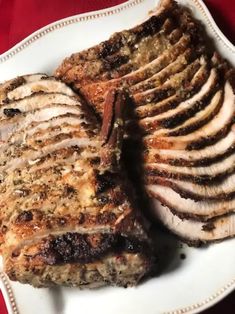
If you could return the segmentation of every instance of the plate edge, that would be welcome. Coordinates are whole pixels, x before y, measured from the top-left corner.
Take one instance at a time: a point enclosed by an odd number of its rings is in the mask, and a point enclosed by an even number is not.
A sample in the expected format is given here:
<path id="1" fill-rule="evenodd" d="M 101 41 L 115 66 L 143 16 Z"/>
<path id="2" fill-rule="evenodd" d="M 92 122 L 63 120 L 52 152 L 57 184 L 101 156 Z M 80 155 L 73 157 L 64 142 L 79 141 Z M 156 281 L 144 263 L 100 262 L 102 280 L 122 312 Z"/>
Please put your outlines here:
<path id="1" fill-rule="evenodd" d="M 106 9 L 73 16 L 54 22 L 38 30 L 0 56 L 0 64 L 5 62 L 26 48 L 40 38 L 57 29 L 79 22 L 86 21 L 106 16 L 115 14 L 141 3 L 146 0 L 130 0 L 122 4 Z M 221 300 L 235 289 L 235 278 L 211 296 L 200 302 L 189 306 L 171 311 L 164 312 L 164 314 L 191 314 L 196 313 L 200 310 L 203 310 L 215 304 Z M 206 6 L 202 0 L 191 0 L 203 15 L 207 24 L 215 36 L 217 40 L 221 41 L 226 48 L 230 50 L 234 55 L 235 51 L 235 47 L 220 30 Z M 13 292 L 7 276 L 2 272 L 0 272 L 0 277 L 2 292 L 7 308 L 9 314 L 19 314 Z"/>
<path id="2" fill-rule="evenodd" d="M 10 284 L 9 280 L 7 276 L 4 272 L 0 271 L 0 286 L 2 293 L 3 298 L 5 302 L 8 313 L 9 314 L 19 314 L 16 303 L 16 300 L 14 296 L 13 291 Z"/>
<path id="3" fill-rule="evenodd" d="M 67 26 L 75 23 L 82 22 L 116 14 L 127 9 L 142 3 L 147 0 L 129 0 L 121 4 L 104 9 L 89 12 L 71 16 L 66 18 L 64 18 L 49 24 L 32 33 L 32 34 L 28 36 L 10 49 L 2 54 L 0 54 L 0 64 L 4 63 L 29 46 L 37 40 L 56 30 Z"/>
<path id="4" fill-rule="evenodd" d="M 101 10 L 80 14 L 65 18 L 52 23 L 38 30 L 32 34 L 27 37 L 19 43 L 14 46 L 7 51 L 0 55 L 0 64 L 5 62 L 26 48 L 37 40 L 46 35 L 56 30 L 67 26 L 75 23 L 89 20 L 94 19 L 105 16 L 116 14 L 124 10 L 137 5 L 147 0 L 130 0 L 122 4 Z M 202 0 L 191 0 L 194 4 L 202 13 L 208 26 L 211 30 L 216 38 L 218 40 L 223 43 L 226 49 L 235 54 L 235 47 L 222 32 L 217 25 L 213 18 L 211 14 Z"/>
<path id="5" fill-rule="evenodd" d="M 212 306 L 216 304 L 233 291 L 235 290 L 235 277 L 234 279 L 220 289 L 212 295 L 204 300 L 195 304 L 187 306 L 188 307 L 180 308 L 175 310 L 169 311 L 164 312 L 163 314 L 192 314 L 199 313 L 199 309 L 200 311 L 200 312 L 207 309 Z"/>

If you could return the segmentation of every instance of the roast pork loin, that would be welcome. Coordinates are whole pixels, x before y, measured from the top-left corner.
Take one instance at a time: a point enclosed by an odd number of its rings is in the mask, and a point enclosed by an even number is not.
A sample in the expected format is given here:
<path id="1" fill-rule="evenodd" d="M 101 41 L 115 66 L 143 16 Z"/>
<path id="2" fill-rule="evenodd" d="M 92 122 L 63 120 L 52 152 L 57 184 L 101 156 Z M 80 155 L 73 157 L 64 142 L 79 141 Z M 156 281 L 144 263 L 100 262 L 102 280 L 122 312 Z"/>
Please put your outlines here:
<path id="1" fill-rule="evenodd" d="M 63 285 L 85 287 L 95 287 L 107 284 L 125 286 L 134 285 L 151 270 L 153 264 L 151 244 L 145 228 L 145 222 L 135 204 L 135 199 L 132 188 L 126 177 L 121 165 L 121 149 L 126 101 L 125 91 L 112 89 L 107 96 L 102 128 L 93 113 L 67 85 L 43 74 L 36 74 L 17 78 L 0 86 L 0 97 L 1 101 L 0 114 L 1 145 L 0 152 L 0 189 L 1 193 L 0 210 L 1 231 L 0 236 L 1 252 L 3 257 L 4 269 L 11 279 L 37 286 Z"/>
<path id="2" fill-rule="evenodd" d="M 130 165 L 139 177 L 139 181 L 144 183 L 145 189 L 151 200 L 151 210 L 158 219 L 172 231 L 185 240 L 206 242 L 234 236 L 235 187 L 234 183 L 235 157 L 235 131 L 234 127 L 235 117 L 235 76 L 234 69 L 212 49 L 207 47 L 203 28 L 192 16 L 188 10 L 171 0 L 162 0 L 159 6 L 145 22 L 131 29 L 114 34 L 111 38 L 87 50 L 74 54 L 63 62 L 56 71 L 56 76 L 73 86 L 78 93 L 82 94 L 101 116 L 103 111 L 105 92 L 110 87 L 124 87 L 129 91 L 132 101 L 132 105 L 127 122 L 128 154 L 132 156 Z M 213 220 L 214 229 L 204 228 L 208 221 L 209 226 Z"/>

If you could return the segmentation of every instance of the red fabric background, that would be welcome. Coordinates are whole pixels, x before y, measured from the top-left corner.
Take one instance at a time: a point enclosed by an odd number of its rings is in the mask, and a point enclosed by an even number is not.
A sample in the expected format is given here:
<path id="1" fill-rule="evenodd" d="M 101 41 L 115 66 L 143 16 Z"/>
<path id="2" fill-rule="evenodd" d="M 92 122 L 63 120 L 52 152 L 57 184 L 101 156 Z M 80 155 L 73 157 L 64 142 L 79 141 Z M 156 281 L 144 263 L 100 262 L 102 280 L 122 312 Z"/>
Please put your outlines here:
<path id="1" fill-rule="evenodd" d="M 76 14 L 104 8 L 125 2 L 125 0 L 49 0 L 0 0 L 0 53 L 4 52 L 36 30 L 56 20 Z M 225 35 L 235 44 L 235 0 L 204 0 L 207 5 L 218 25 Z M 204 312 L 207 314 L 219 314 L 223 313 L 227 314 L 231 314 L 235 313 L 235 292 L 217 305 Z M 2 295 L 0 290 L 0 314 L 7 314 Z"/>

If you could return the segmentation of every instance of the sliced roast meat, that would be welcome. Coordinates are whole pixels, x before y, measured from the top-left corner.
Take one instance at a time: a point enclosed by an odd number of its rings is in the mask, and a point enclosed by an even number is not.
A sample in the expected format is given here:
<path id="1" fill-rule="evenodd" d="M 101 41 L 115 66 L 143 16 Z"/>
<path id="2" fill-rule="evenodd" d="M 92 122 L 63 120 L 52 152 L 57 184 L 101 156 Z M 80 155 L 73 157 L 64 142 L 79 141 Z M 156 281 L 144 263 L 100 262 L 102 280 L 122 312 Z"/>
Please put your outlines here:
<path id="1" fill-rule="evenodd" d="M 231 174 L 225 179 L 218 183 L 207 185 L 201 185 L 187 181 L 168 179 L 160 177 L 149 177 L 145 180 L 147 184 L 156 184 L 165 186 L 169 187 L 179 194 L 182 197 L 188 199 L 188 198 L 192 199 L 196 201 L 207 200 L 229 200 L 235 198 L 235 191 L 234 187 L 235 179 L 235 174 Z"/>
<path id="2" fill-rule="evenodd" d="M 227 215 L 212 219 L 207 222 L 203 222 L 189 219 L 182 219 L 176 215 L 173 214 L 171 210 L 166 207 L 161 205 L 159 201 L 155 199 L 152 199 L 152 212 L 155 217 L 172 232 L 190 244 L 196 246 L 204 243 L 217 241 L 233 237 L 235 236 L 235 213 Z"/>
<path id="3" fill-rule="evenodd" d="M 75 96 L 75 94 L 71 89 L 61 82 L 56 80 L 53 78 L 47 78 L 46 80 L 34 81 L 20 86 L 11 91 L 7 94 L 8 101 L 11 102 L 11 101 L 21 99 L 36 93 L 42 92 L 59 93 L 65 94 L 69 96 Z"/>
<path id="4" fill-rule="evenodd" d="M 204 69 L 203 62 L 204 64 L 204 60 L 203 58 L 201 63 L 199 58 L 195 60 L 195 61 L 190 64 L 181 72 L 171 76 L 166 82 L 162 84 L 158 84 L 157 87 L 148 89 L 143 92 L 139 92 L 135 94 L 134 95 L 133 97 L 136 105 L 140 106 L 142 105 L 146 105 L 146 103 L 150 103 L 154 104 L 154 102 L 160 101 L 160 100 L 177 92 L 177 89 L 185 83 L 183 82 L 190 81 L 194 76 L 199 74 L 197 73 L 201 73 L 202 69 Z M 141 110 L 142 108 L 138 109 Z"/>
<path id="5" fill-rule="evenodd" d="M 182 197 L 176 192 L 170 188 L 162 185 L 152 184 L 154 185 L 147 185 L 146 188 L 151 197 L 155 197 L 163 204 L 172 210 L 172 212 L 182 218 L 193 218 L 198 220 L 205 221 L 213 217 L 223 215 L 234 212 L 235 208 L 235 197 L 231 200 L 214 200 L 196 201 Z"/>
<path id="6" fill-rule="evenodd" d="M 172 178 L 182 180 L 186 180 L 200 184 L 204 184 L 206 183 L 209 185 L 219 181 L 226 177 L 230 174 L 234 172 L 235 168 L 235 154 L 232 154 L 228 157 L 223 159 L 223 162 L 219 161 L 208 166 L 195 167 L 175 166 L 170 165 L 166 164 L 151 164 L 151 163 L 145 166 L 145 173 L 146 177 L 162 176 L 168 178 Z"/>
<path id="7" fill-rule="evenodd" d="M 97 111 L 102 111 L 102 104 L 104 100 L 104 95 L 107 89 L 113 86 L 120 86 L 129 87 L 139 83 L 146 80 L 146 79 L 151 78 L 153 74 L 157 73 L 164 69 L 164 67 L 168 65 L 175 60 L 180 53 L 185 51 L 190 41 L 189 36 L 184 36 L 170 49 L 166 51 L 160 56 L 146 65 L 120 78 L 107 81 L 99 83 L 95 83 L 88 85 L 83 86 L 81 92 L 85 98 L 89 99 L 89 101 L 96 106 Z"/>
<path id="8" fill-rule="evenodd" d="M 10 118 L 25 112 L 34 110 L 50 104 L 63 104 L 75 106 L 79 107 L 79 102 L 78 104 L 77 98 L 72 97 L 59 93 L 36 93 L 36 94 L 26 97 L 17 101 L 13 101 L 11 102 L 7 105 L 0 107 L 0 120 L 3 120 L 10 117 Z"/>
<path id="9" fill-rule="evenodd" d="M 217 218 L 216 231 L 205 234 L 200 229 L 204 225 L 198 220 L 206 220 L 226 214 L 233 218 L 235 192 L 234 186 L 235 152 L 235 134 L 234 130 L 235 116 L 235 72 L 231 65 L 220 57 L 213 49 L 208 50 L 203 30 L 199 23 L 194 19 L 189 11 L 172 0 L 161 0 L 159 7 L 148 21 L 133 29 L 117 33 L 107 41 L 82 52 L 73 55 L 65 60 L 56 72 L 56 76 L 73 86 L 78 90 L 99 115 L 103 116 L 105 94 L 108 89 L 117 86 L 124 86 L 130 92 L 132 108 L 129 113 L 126 131 L 126 152 L 128 167 L 132 178 L 140 177 L 135 182 L 144 183 L 143 187 L 153 200 L 156 208 L 159 201 L 168 206 L 169 216 L 166 227 L 176 231 L 183 226 L 178 233 L 182 238 L 209 241 L 234 236 L 234 230 L 230 226 L 230 217 L 223 226 L 221 219 Z M 173 213 L 194 219 L 178 221 L 174 227 Z M 158 27 L 151 26 L 151 32 L 147 29 L 147 36 L 143 35 L 142 30 L 147 25 L 151 25 L 153 21 L 160 25 L 161 32 Z M 184 234 L 183 227 L 192 226 L 192 236 L 189 230 Z M 108 48 L 103 56 L 103 45 Z M 142 35 L 136 36 L 140 29 Z M 125 35 L 130 37 L 128 42 Z"/>
<path id="10" fill-rule="evenodd" d="M 223 103 L 223 97 L 222 99 L 223 92 L 220 90 L 213 96 L 209 104 L 203 109 L 203 104 L 201 108 L 203 110 L 197 112 L 192 118 L 188 118 L 185 122 L 174 128 L 169 130 L 170 129 L 160 129 L 157 131 L 155 131 L 155 135 L 162 136 L 179 136 L 186 135 L 198 129 L 207 123 L 215 117 L 221 108 L 221 107 Z M 196 106 L 187 112 L 189 113 L 190 115 Z M 183 112 L 181 117 L 179 115 L 179 120 L 185 113 Z"/>
<path id="11" fill-rule="evenodd" d="M 133 94 L 143 92 L 143 91 L 151 89 L 162 84 L 172 78 L 172 76 L 176 74 L 184 71 L 187 66 L 187 61 L 193 60 L 194 55 L 191 49 L 189 48 L 183 53 L 178 56 L 175 61 L 172 62 L 160 71 L 145 80 L 142 81 L 132 86 L 130 86 L 130 90 Z"/>
<path id="12" fill-rule="evenodd" d="M 13 143 L 18 144 L 23 142 L 26 138 L 30 136 L 35 136 L 33 135 L 41 133 L 44 131 L 46 132 L 47 129 L 52 129 L 56 130 L 56 129 L 60 130 L 63 126 L 67 126 L 67 127 L 71 126 L 75 127 L 80 125 L 81 123 L 88 124 L 90 124 L 88 120 L 83 118 L 80 114 L 67 113 L 65 114 L 53 117 L 50 119 L 45 121 L 33 122 L 25 128 L 19 132 L 12 134 L 8 141 L 9 143 Z M 95 125 L 94 128 L 95 130 Z"/>
<path id="13" fill-rule="evenodd" d="M 229 82 L 226 82 L 224 90 L 224 100 L 221 109 L 215 118 L 213 119 L 204 126 L 194 132 L 184 136 L 170 137 L 163 137 L 163 138 L 155 136 L 154 132 L 144 138 L 144 142 L 147 147 L 156 148 L 163 148 L 188 150 L 197 149 L 201 148 L 214 143 L 220 139 L 229 132 L 230 128 L 234 121 L 234 115 L 235 109 L 234 105 L 235 97 L 233 90 Z"/>
<path id="14" fill-rule="evenodd" d="M 22 148 L 20 152 L 16 151 L 16 158 L 15 156 L 9 160 L 9 156 L 7 156 L 3 159 L 1 159 L 1 163 L 0 168 L 2 172 L 9 171 L 11 171 L 17 168 L 23 167 L 25 165 L 29 163 L 33 163 L 36 160 L 43 157 L 49 153 L 51 153 L 59 149 L 74 146 L 82 147 L 97 146 L 97 142 L 94 140 L 90 140 L 87 138 L 79 138 L 80 133 L 79 135 L 78 133 L 78 138 L 69 136 L 67 136 L 67 138 L 60 141 L 59 139 L 55 138 L 55 143 L 51 143 L 47 146 L 46 147 L 42 147 L 40 151 L 38 151 L 34 148 L 30 149 Z M 4 176 L 3 172 L 1 176 Z"/>
<path id="15" fill-rule="evenodd" d="M 41 80 L 46 79 L 49 77 L 45 74 L 37 73 L 39 74 L 34 74 L 21 76 L 5 82 L 1 84 L 0 85 L 0 105 L 9 102 L 8 95 L 10 92 L 18 87 L 28 83 L 34 82 L 38 82 Z"/>
<path id="16" fill-rule="evenodd" d="M 170 165 L 181 166 L 191 166 L 193 167 L 198 166 L 209 165 L 215 162 L 220 161 L 224 158 L 234 153 L 235 149 L 235 132 L 232 127 L 230 132 L 223 138 L 216 143 L 212 145 L 206 147 L 202 149 L 188 151 L 171 149 L 152 149 L 144 151 L 144 159 L 146 164 L 151 163 L 157 162 L 164 163 L 169 163 Z"/>
<path id="17" fill-rule="evenodd" d="M 56 284 L 70 285 L 74 267 L 78 270 L 83 267 L 83 278 L 78 276 L 71 283 L 79 287 L 85 284 L 115 284 L 126 286 L 135 284 L 150 271 L 153 265 L 151 242 L 148 236 L 145 221 L 135 203 L 132 188 L 126 176 L 120 159 L 124 122 L 124 115 L 127 98 L 126 93 L 120 90 L 112 90 L 108 92 L 102 127 L 87 105 L 77 96 L 67 96 L 75 94 L 65 84 L 49 78 L 44 80 L 39 75 L 38 82 L 35 78 L 28 82 L 23 78 L 9 91 L 1 108 L 0 130 L 2 143 L 0 151 L 0 189 L 1 193 L 0 208 L 0 244 L 3 257 L 4 269 L 11 279 L 37 286 L 48 286 Z M 113 256 L 117 261 L 121 254 L 124 258 L 117 263 L 122 264 L 122 274 L 117 274 L 117 278 L 113 278 L 113 268 L 105 264 Z M 85 268 L 93 267 L 107 272 L 98 278 L 84 278 L 90 274 Z M 56 279 L 58 266 L 60 269 L 61 279 Z M 131 264 L 131 271 L 124 271 L 127 264 Z M 40 271 L 40 279 L 36 278 Z M 67 272 L 68 264 L 71 270 Z"/>
<path id="18" fill-rule="evenodd" d="M 81 109 L 77 106 L 71 106 L 59 104 L 50 104 L 35 110 L 26 113 L 28 114 L 18 115 L 12 119 L 6 119 L 0 122 L 0 141 L 7 141 L 12 134 L 25 128 L 33 122 L 46 121 L 54 117 L 58 117 L 58 116 L 70 113 L 72 114 L 76 114 L 81 116 Z"/>
<path id="19" fill-rule="evenodd" d="M 155 117 L 149 117 L 141 119 L 139 125 L 143 128 L 146 133 L 151 133 L 156 134 L 152 132 L 154 132 L 163 127 L 172 128 L 181 124 L 186 120 L 196 113 L 201 107 L 202 109 L 208 105 L 208 97 L 210 100 L 211 94 L 211 90 L 215 89 L 216 79 L 216 73 L 212 70 L 211 74 L 208 79 L 207 83 L 202 87 L 200 91 L 191 98 L 179 104 L 176 108 L 160 114 Z M 154 105 L 153 108 L 154 111 Z"/>
<path id="20" fill-rule="evenodd" d="M 126 52 L 128 59 L 116 65 L 116 69 L 126 62 L 134 58 L 135 50 L 138 54 L 139 45 L 143 42 L 143 48 L 145 48 L 145 43 L 148 42 L 148 38 L 151 42 L 151 37 L 159 32 L 167 19 L 174 15 L 175 4 L 167 2 L 165 8 L 161 7 L 161 9 L 155 12 L 155 14 L 142 24 L 137 26 L 132 29 L 117 33 L 116 33 L 108 40 L 78 54 L 74 54 L 69 58 L 67 58 L 56 72 L 56 75 L 61 77 L 66 76 L 68 84 L 70 78 L 72 83 L 74 80 L 74 75 L 76 74 L 78 82 L 83 85 L 87 85 L 91 81 L 95 81 L 95 74 L 98 79 L 104 79 L 105 75 L 102 73 L 108 72 L 107 65 L 109 58 L 113 55 L 119 57 Z M 131 66 L 129 71 L 133 71 L 133 66 Z M 141 58 L 138 59 L 142 64 Z M 130 47 L 134 48 L 130 51 Z M 139 63 L 137 63 L 137 67 L 139 67 Z M 133 50 L 133 56 L 131 54 Z M 159 45 L 157 48 L 160 49 Z M 162 36 L 163 40 L 164 36 Z"/>

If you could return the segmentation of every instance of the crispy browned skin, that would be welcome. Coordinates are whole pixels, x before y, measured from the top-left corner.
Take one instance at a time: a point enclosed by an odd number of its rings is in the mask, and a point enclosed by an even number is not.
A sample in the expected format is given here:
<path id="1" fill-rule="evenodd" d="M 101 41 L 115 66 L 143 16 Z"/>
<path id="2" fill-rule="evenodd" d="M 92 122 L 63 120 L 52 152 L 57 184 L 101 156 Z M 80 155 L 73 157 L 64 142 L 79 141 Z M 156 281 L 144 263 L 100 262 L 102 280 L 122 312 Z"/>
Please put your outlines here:
<path id="1" fill-rule="evenodd" d="M 84 287 L 93 287 L 107 284 L 125 286 L 137 284 L 140 279 L 150 271 L 153 262 L 150 241 L 144 227 L 144 221 L 135 203 L 133 190 L 122 169 L 121 154 L 126 102 L 126 94 L 120 90 L 111 89 L 107 94 L 102 129 L 92 110 L 65 84 L 43 75 L 32 75 L 15 79 L 12 84 L 8 82 L 0 86 L 1 105 L 0 110 L 0 124 L 2 145 L 0 150 L 1 190 L 0 210 L 1 233 L 1 247 L 4 263 L 4 268 L 10 279 L 39 286 L 48 286 L 57 284 Z"/>
<path id="2" fill-rule="evenodd" d="M 86 99 L 101 116 L 104 105 L 104 92 L 107 88 L 122 86 L 129 90 L 132 101 L 132 108 L 126 127 L 129 138 L 126 146 L 133 170 L 145 183 L 145 189 L 151 198 L 155 198 L 154 209 L 157 213 L 160 202 L 170 208 L 172 212 L 180 217 L 196 219 L 203 221 L 231 213 L 231 218 L 226 219 L 228 223 L 228 236 L 234 235 L 234 227 L 229 227 L 229 222 L 233 221 L 232 214 L 235 209 L 235 180 L 234 171 L 235 157 L 234 153 L 235 141 L 234 123 L 235 119 L 234 69 L 213 50 L 207 48 L 203 29 L 187 10 L 171 0 L 162 0 L 159 6 L 148 20 L 132 29 L 115 34 L 108 40 L 87 50 L 75 54 L 64 60 L 55 73 L 57 77 L 70 84 Z M 199 232 L 194 234 L 195 240 L 212 241 L 213 237 Z M 156 215 L 170 228 L 170 223 L 169 211 L 165 211 L 168 216 L 164 217 L 164 211 L 159 207 L 162 215 Z M 223 227 L 218 224 L 218 230 L 214 234 L 215 239 L 226 238 Z M 184 234 L 172 225 L 172 230 L 183 238 L 190 238 L 190 229 Z"/>

